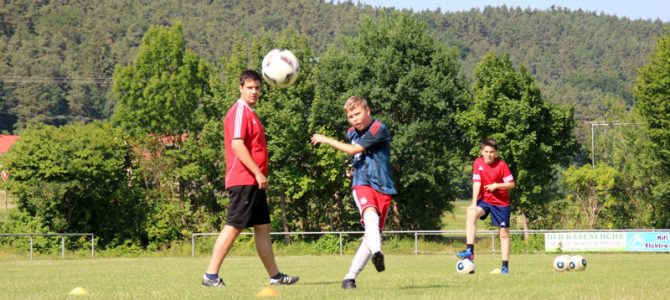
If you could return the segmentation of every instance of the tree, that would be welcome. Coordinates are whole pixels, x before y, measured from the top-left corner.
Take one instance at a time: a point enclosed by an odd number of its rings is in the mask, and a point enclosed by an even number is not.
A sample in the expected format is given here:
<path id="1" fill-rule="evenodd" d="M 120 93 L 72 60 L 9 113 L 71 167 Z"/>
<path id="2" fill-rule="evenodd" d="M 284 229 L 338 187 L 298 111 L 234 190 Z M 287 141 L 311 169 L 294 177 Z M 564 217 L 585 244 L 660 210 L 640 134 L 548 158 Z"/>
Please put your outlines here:
<path id="1" fill-rule="evenodd" d="M 658 167 L 650 174 L 653 176 L 652 193 L 657 208 L 656 212 L 660 214 L 657 218 L 656 225 L 662 227 L 670 226 L 670 35 L 666 35 L 658 39 L 656 49 L 650 56 L 648 62 L 639 70 L 634 89 L 634 95 L 636 99 L 635 107 L 641 116 L 648 135 L 653 145 L 652 149 L 646 151 L 653 151 L 659 162 Z"/>
<path id="2" fill-rule="evenodd" d="M 440 45 L 427 32 L 426 25 L 407 13 L 382 13 L 378 18 L 362 17 L 355 37 L 345 39 L 343 49 L 331 49 L 320 57 L 318 69 L 318 83 L 310 117 L 310 131 L 339 137 L 343 140 L 347 125 L 342 110 L 343 102 L 352 95 L 360 95 L 367 99 L 374 116 L 387 124 L 393 137 L 392 144 L 392 168 L 398 194 L 394 199 L 396 210 L 388 216 L 396 221 L 390 222 L 396 229 L 439 228 L 441 213 L 450 207 L 450 203 L 459 193 L 460 182 L 464 179 L 461 171 L 464 152 L 460 139 L 463 134 L 456 122 L 456 114 L 466 108 L 468 96 L 466 82 L 461 74 L 456 52 Z M 333 190 L 325 195 L 349 195 L 350 191 L 335 183 L 344 176 L 345 166 L 344 157 L 324 148 L 316 152 L 322 163 L 322 174 L 326 174 Z"/>
<path id="3" fill-rule="evenodd" d="M 117 100 L 114 112 L 113 119 L 118 125 L 132 133 L 142 136 L 148 134 L 181 136 L 182 133 L 195 133 L 202 124 L 197 124 L 198 109 L 205 98 L 210 92 L 209 84 L 210 68 L 205 62 L 185 47 L 181 22 L 171 27 L 153 27 L 148 30 L 143 39 L 138 56 L 133 64 L 125 67 L 117 67 L 114 76 L 113 92 Z M 183 142 L 178 138 L 178 143 Z"/>
<path id="4" fill-rule="evenodd" d="M 650 55 L 649 60 L 639 71 L 634 91 L 636 99 L 635 107 L 640 113 L 644 120 L 650 136 L 654 142 L 658 145 L 659 157 L 663 157 L 666 164 L 665 173 L 670 173 L 670 60 L 670 34 L 658 39 L 656 51 Z"/>
<path id="5" fill-rule="evenodd" d="M 595 168 L 589 165 L 586 165 L 579 168 L 572 166 L 565 171 L 565 184 L 575 193 L 568 198 L 574 203 L 581 208 L 580 212 L 584 214 L 586 221 L 582 224 L 588 229 L 596 229 L 599 222 L 607 224 L 606 220 L 600 220 L 600 215 L 608 210 L 614 209 L 621 204 L 619 192 L 619 186 L 621 186 L 621 178 L 619 173 L 616 169 L 599 163 Z M 578 216 L 576 219 L 581 220 Z"/>
<path id="6" fill-rule="evenodd" d="M 137 225 L 143 222 L 147 208 L 141 200 L 142 191 L 138 189 L 132 173 L 132 153 L 121 130 L 113 128 L 109 123 L 95 122 L 85 125 L 77 123 L 58 127 L 43 125 L 30 126 L 22 132 L 22 137 L 3 158 L 3 165 L 11 167 L 13 179 L 8 186 L 16 198 L 18 209 L 41 221 L 50 232 L 67 233 L 77 233 L 92 232 L 99 238 L 99 245 L 103 247 L 122 243 L 126 240 L 140 240 L 144 235 L 144 229 Z"/>
<path id="7" fill-rule="evenodd" d="M 515 178 L 516 187 L 512 195 L 512 208 L 521 211 L 523 226 L 527 230 L 526 216 L 532 221 L 534 217 L 542 214 L 544 205 L 549 199 L 550 187 L 555 178 L 553 167 L 562 163 L 567 163 L 576 151 L 577 145 L 573 132 L 574 122 L 572 109 L 559 107 L 544 102 L 535 81 L 522 65 L 518 72 L 512 64 L 508 55 L 499 57 L 492 51 L 481 60 L 475 71 L 475 81 L 473 86 L 474 102 L 470 109 L 460 116 L 459 122 L 467 130 L 466 135 L 472 146 L 470 153 L 474 156 L 478 155 L 480 141 L 485 138 L 496 138 L 501 145 L 499 154 L 508 164 Z"/>
<path id="8" fill-rule="evenodd" d="M 153 27 L 148 30 L 143 39 L 135 62 L 125 67 L 117 67 L 114 74 L 113 92 L 117 100 L 112 120 L 119 126 L 133 135 L 139 148 L 139 157 L 145 157 L 139 163 L 145 186 L 153 190 L 149 200 L 153 203 L 151 217 L 161 227 L 149 232 L 150 243 L 162 245 L 193 230 L 211 230 L 212 226 L 201 219 L 211 220 L 210 212 L 220 212 L 223 191 L 222 134 L 220 110 L 215 108 L 211 86 L 213 79 L 210 65 L 186 48 L 181 22 L 169 27 Z M 174 202 L 175 193 L 178 203 Z"/>

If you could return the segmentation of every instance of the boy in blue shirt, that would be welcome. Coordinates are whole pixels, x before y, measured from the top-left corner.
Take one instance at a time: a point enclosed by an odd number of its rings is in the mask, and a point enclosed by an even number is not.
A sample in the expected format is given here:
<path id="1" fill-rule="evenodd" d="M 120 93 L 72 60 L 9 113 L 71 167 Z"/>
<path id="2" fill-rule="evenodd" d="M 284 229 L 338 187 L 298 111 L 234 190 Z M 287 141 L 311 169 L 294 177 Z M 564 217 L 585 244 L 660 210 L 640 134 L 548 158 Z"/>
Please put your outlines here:
<path id="1" fill-rule="evenodd" d="M 381 234 L 393 195 L 397 194 L 391 174 L 390 151 L 391 136 L 386 125 L 377 120 L 372 119 L 370 109 L 365 99 L 359 96 L 352 96 L 345 102 L 344 110 L 352 127 L 348 129 L 347 134 L 350 144 L 345 143 L 319 134 L 314 134 L 311 139 L 312 144 L 326 144 L 338 150 L 354 156 L 353 165 L 353 176 L 352 183 L 354 200 L 361 214 L 361 222 L 366 230 L 360 246 L 353 259 L 352 264 L 342 283 L 342 288 L 347 289 L 356 288 L 355 280 L 366 264 L 371 259 L 377 271 L 381 272 L 385 270 L 384 256 L 381 250 Z"/>

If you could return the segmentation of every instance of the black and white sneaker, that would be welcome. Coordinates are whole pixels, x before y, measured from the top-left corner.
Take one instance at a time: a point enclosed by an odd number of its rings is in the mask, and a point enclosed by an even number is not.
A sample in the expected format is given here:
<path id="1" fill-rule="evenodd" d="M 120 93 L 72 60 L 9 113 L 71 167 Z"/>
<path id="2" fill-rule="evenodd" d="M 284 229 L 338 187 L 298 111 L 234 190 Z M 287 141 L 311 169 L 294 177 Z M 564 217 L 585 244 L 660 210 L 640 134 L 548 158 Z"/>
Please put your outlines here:
<path id="1" fill-rule="evenodd" d="M 356 287 L 355 279 L 344 279 L 341 285 L 342 289 L 355 289 Z"/>
<path id="2" fill-rule="evenodd" d="M 207 279 L 204 275 L 201 282 L 202 287 L 203 286 L 208 287 L 215 287 L 220 288 L 225 286 L 225 284 L 223 280 L 220 277 L 215 279 Z"/>
<path id="3" fill-rule="evenodd" d="M 376 252 L 372 255 L 372 262 L 378 272 L 381 272 L 385 270 L 384 256 L 382 252 L 380 251 Z"/>
<path id="4" fill-rule="evenodd" d="M 294 284 L 299 281 L 299 276 L 292 276 L 285 274 L 281 273 L 279 274 L 279 278 L 275 279 L 274 278 L 270 278 L 270 284 L 273 285 L 289 285 Z"/>

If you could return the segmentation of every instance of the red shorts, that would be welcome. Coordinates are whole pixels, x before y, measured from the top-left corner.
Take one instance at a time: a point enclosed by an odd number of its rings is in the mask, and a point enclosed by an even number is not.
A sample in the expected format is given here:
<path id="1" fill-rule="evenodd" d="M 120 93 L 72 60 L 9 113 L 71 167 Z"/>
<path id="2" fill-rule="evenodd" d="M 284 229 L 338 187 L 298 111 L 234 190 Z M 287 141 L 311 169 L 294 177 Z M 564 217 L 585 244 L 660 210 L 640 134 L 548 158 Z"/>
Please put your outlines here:
<path id="1" fill-rule="evenodd" d="M 364 224 L 363 211 L 369 207 L 374 207 L 379 215 L 379 226 L 380 230 L 383 229 L 389 208 L 392 200 L 392 196 L 381 193 L 368 186 L 353 186 L 353 197 L 361 215 L 361 224 Z"/>

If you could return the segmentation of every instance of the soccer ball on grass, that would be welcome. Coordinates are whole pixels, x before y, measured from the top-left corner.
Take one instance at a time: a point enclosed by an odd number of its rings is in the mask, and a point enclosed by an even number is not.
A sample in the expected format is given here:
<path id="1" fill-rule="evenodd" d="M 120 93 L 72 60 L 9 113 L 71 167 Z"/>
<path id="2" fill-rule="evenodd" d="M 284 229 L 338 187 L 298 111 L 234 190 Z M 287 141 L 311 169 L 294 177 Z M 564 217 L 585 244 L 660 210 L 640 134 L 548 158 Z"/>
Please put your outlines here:
<path id="1" fill-rule="evenodd" d="M 278 49 L 274 49 L 265 55 L 262 62 L 262 76 L 269 85 L 273 87 L 284 88 L 289 86 L 294 83 L 298 75 L 299 63 L 297 58 L 291 51 L 284 49 L 282 50 Z"/>
<path id="2" fill-rule="evenodd" d="M 561 255 L 556 257 L 553 261 L 553 267 L 556 271 L 561 272 L 568 271 L 569 269 L 569 264 L 570 256 L 568 255 Z"/>
<path id="3" fill-rule="evenodd" d="M 456 264 L 456 269 L 457 273 L 462 274 L 473 274 L 475 270 L 475 263 L 468 259 L 460 259 Z"/>
<path id="4" fill-rule="evenodd" d="M 583 256 L 579 255 L 575 255 L 570 257 L 568 265 L 570 271 L 583 271 L 586 269 L 587 263 L 586 259 Z"/>

